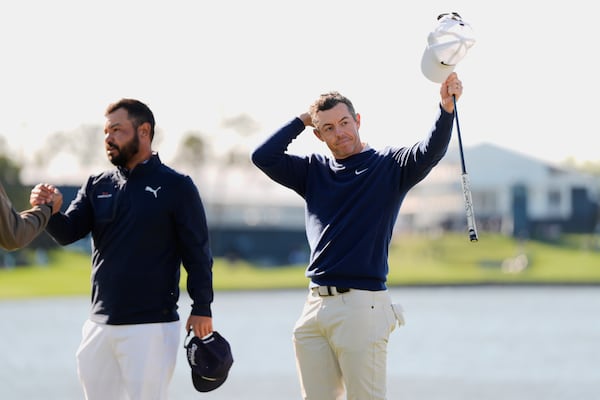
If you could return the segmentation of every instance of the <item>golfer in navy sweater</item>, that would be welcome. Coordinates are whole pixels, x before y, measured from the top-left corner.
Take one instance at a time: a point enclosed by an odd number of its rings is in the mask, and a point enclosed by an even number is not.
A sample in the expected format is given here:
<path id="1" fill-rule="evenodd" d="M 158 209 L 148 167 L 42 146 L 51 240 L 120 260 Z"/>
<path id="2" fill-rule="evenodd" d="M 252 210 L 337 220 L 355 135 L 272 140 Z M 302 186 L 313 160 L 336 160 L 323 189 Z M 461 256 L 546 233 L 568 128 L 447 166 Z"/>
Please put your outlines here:
<path id="1" fill-rule="evenodd" d="M 388 250 L 399 208 L 408 191 L 426 176 L 445 154 L 451 137 L 454 108 L 452 94 L 458 99 L 462 93 L 462 83 L 453 72 L 440 87 L 441 102 L 438 116 L 430 133 L 424 140 L 409 147 L 387 147 L 378 151 L 361 140 L 359 133 L 361 119 L 349 99 L 336 92 L 321 95 L 307 112 L 292 120 L 264 142 L 252 154 L 252 161 L 274 181 L 297 192 L 306 202 L 306 233 L 311 253 L 306 275 L 310 279 L 309 292 L 301 315 L 294 328 L 293 340 L 303 399 L 315 400 L 370 400 L 386 398 L 387 340 L 397 322 L 403 324 L 400 307 L 393 304 L 386 287 Z M 333 157 L 321 155 L 300 156 L 287 153 L 288 146 L 309 125 L 316 137 L 327 145 Z M 399 132 L 389 130 L 390 137 L 398 137 Z"/>
<path id="2" fill-rule="evenodd" d="M 155 125 L 154 115 L 146 105 L 134 99 L 123 99 L 108 106 L 104 132 L 106 155 L 117 168 L 89 177 L 65 213 L 54 213 L 46 229 L 58 243 L 65 245 L 92 234 L 92 301 L 90 318 L 84 323 L 82 340 L 77 353 L 78 374 L 87 400 L 125 399 L 132 400 L 167 400 L 170 381 L 175 368 L 180 339 L 183 333 L 178 312 L 180 269 L 182 264 L 187 272 L 187 288 L 193 303 L 185 327 L 200 338 L 212 332 L 211 304 L 213 300 L 212 261 L 205 213 L 198 190 L 190 178 L 163 164 L 151 147 Z"/>

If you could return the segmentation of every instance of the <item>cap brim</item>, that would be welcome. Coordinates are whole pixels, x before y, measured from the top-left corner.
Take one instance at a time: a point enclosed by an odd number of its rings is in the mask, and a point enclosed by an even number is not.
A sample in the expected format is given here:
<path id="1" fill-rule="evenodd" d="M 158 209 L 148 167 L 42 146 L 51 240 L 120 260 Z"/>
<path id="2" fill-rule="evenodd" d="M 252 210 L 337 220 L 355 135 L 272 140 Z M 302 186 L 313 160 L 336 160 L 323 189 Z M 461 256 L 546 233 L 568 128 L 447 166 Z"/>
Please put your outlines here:
<path id="1" fill-rule="evenodd" d="M 422 72 L 426 78 L 433 82 L 437 83 L 441 83 L 445 81 L 450 74 L 454 71 L 455 66 L 449 66 L 441 64 L 438 60 L 434 52 L 430 47 L 426 47 L 422 57 L 421 64 L 421 68 Z"/>
<path id="2" fill-rule="evenodd" d="M 227 379 L 227 375 L 216 379 L 208 379 L 196 374 L 192 370 L 192 378 L 193 384 L 196 390 L 200 392 L 209 392 L 216 389 L 222 385 Z"/>

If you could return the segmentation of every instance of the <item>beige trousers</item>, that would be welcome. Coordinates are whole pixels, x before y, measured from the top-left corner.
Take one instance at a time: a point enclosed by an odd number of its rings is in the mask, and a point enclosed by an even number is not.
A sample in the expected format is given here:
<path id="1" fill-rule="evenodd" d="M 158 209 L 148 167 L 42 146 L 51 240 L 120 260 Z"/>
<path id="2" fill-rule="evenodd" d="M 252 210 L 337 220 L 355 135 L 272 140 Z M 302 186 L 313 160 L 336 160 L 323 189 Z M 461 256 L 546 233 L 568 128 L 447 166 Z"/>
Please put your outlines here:
<path id="1" fill-rule="evenodd" d="M 353 290 L 346 293 L 320 297 L 317 292 L 310 290 L 303 311 L 294 328 L 293 339 L 297 367 L 303 399 L 314 400 L 381 400 L 386 398 L 386 373 L 388 337 L 398 323 L 403 323 L 400 306 L 392 304 L 388 291 L 375 291 Z"/>

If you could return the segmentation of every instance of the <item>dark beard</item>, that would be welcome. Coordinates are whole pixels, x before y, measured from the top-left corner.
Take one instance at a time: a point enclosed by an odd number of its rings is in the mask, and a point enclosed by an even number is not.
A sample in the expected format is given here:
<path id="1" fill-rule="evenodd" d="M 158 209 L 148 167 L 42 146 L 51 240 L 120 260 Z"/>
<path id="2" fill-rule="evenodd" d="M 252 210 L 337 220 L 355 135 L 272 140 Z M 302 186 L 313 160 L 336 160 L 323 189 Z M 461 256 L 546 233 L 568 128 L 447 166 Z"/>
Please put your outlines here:
<path id="1" fill-rule="evenodd" d="M 110 162 L 114 165 L 120 167 L 125 167 L 130 159 L 139 152 L 139 139 L 136 132 L 132 140 L 121 147 L 115 146 L 111 146 L 118 150 L 118 154 L 113 157 L 109 157 Z"/>

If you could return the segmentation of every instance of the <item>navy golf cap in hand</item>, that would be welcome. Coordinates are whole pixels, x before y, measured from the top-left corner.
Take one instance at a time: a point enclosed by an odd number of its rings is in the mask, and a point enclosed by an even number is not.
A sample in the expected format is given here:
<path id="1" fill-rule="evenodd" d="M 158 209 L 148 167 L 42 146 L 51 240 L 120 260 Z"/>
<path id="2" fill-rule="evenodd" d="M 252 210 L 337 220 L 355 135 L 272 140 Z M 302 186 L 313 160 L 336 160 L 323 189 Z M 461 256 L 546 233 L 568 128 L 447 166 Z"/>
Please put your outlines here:
<path id="1" fill-rule="evenodd" d="M 227 378 L 230 369 L 233 363 L 233 358 L 230 345 L 227 340 L 220 335 L 216 330 L 211 334 L 203 338 L 199 338 L 195 336 L 185 344 L 188 362 L 191 368 L 193 386 L 200 392 L 209 392 L 221 386 Z"/>

